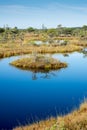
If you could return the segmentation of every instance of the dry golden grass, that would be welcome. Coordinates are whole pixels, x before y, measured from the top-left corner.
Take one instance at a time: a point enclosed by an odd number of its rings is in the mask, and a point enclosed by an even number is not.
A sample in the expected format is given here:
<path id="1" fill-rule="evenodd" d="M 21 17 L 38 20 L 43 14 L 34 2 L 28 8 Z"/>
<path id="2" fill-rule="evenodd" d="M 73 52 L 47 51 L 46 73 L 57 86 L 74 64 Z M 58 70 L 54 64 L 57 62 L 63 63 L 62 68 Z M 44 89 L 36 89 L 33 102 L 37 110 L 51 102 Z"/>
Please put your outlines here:
<path id="1" fill-rule="evenodd" d="M 75 45 L 80 46 L 87 47 L 87 41 L 79 41 L 75 43 Z"/>
<path id="2" fill-rule="evenodd" d="M 54 118 L 50 118 L 50 119 L 45 121 L 41 121 L 41 122 L 30 125 L 23 126 L 12 129 L 15 130 L 87 130 L 87 102 L 83 102 L 85 103 L 81 104 L 80 108 L 77 110 L 75 110 L 71 113 L 67 115 L 60 117 Z"/>
<path id="3" fill-rule="evenodd" d="M 79 37 L 71 37 L 73 36 L 69 37 L 68 36 L 64 37 L 56 37 L 53 39 L 58 40 L 73 40 L 71 41 L 75 40 L 77 40 L 75 41 L 79 40 Z"/>
<path id="4" fill-rule="evenodd" d="M 80 46 L 75 45 L 71 44 L 64 46 L 59 46 L 55 47 L 51 46 L 43 46 L 45 45 L 39 46 L 33 46 L 32 44 L 32 46 L 25 44 L 22 45 L 18 44 L 0 44 L 0 58 L 8 57 L 16 55 L 27 54 L 32 53 L 34 50 L 38 53 L 64 53 L 78 51 L 82 50 L 82 47 Z"/>
<path id="5" fill-rule="evenodd" d="M 70 44 L 73 44 L 78 46 L 87 47 L 87 40 L 74 39 L 73 40 L 69 40 Z"/>
<path id="6" fill-rule="evenodd" d="M 63 124 L 63 128 L 64 126 L 65 130 L 87 130 L 87 102 L 86 102 L 82 104 L 81 105 L 79 110 L 76 110 L 70 114 L 66 115 L 68 116 L 60 117 L 58 118 L 57 121 L 58 126 L 61 126 L 61 121 Z"/>
<path id="7" fill-rule="evenodd" d="M 28 69 L 26 70 L 36 71 L 34 72 L 39 71 L 37 72 L 41 71 L 40 72 L 44 71 L 45 72 L 53 70 L 55 70 L 67 67 L 67 64 L 59 61 L 60 60 L 57 60 L 51 57 L 47 57 L 42 55 L 34 55 L 36 56 L 31 55 L 31 57 L 23 58 L 17 60 L 12 62 L 13 63 L 9 63 L 12 65 L 18 67 L 22 69 Z"/>
<path id="8" fill-rule="evenodd" d="M 23 127 L 23 126 L 18 127 L 13 129 L 14 130 L 46 130 L 48 128 L 52 127 L 52 125 L 54 125 L 56 123 L 57 119 L 55 118 L 51 118 L 45 121 L 41 121 L 37 123 L 35 123 L 32 125 L 27 125 Z"/>

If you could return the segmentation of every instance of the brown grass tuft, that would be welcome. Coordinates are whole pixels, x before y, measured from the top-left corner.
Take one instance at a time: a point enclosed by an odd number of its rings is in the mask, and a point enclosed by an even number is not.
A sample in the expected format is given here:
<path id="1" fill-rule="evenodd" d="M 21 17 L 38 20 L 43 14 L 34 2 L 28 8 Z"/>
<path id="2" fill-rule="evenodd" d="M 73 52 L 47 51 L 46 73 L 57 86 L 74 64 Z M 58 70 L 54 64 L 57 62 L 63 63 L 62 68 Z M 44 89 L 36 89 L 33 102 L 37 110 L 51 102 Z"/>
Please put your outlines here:
<path id="1" fill-rule="evenodd" d="M 22 68 L 20 69 L 25 69 L 37 72 L 40 71 L 40 72 L 44 71 L 45 72 L 53 70 L 55 70 L 67 67 L 67 64 L 59 61 L 51 57 L 46 57 L 42 55 L 36 55 L 38 56 L 34 55 L 36 56 L 32 56 L 29 58 L 25 58 L 19 59 L 15 61 L 14 61 L 11 63 L 10 64 L 17 67 Z"/>

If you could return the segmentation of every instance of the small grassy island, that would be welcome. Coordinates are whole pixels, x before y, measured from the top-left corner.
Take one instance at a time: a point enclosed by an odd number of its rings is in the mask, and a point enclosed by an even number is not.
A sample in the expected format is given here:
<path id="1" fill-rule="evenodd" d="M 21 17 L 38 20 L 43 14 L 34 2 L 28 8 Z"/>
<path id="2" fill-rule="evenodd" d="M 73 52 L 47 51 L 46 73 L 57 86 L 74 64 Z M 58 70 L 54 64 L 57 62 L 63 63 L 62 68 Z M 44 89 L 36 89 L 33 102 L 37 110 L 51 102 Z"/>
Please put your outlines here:
<path id="1" fill-rule="evenodd" d="M 14 61 L 11 63 L 10 64 L 14 66 L 19 67 L 19 68 L 33 71 L 38 72 L 46 72 L 51 70 L 55 70 L 67 67 L 67 63 L 60 62 L 60 61 L 51 57 L 40 55 L 37 55 L 33 56 L 25 58 L 19 59 L 15 61 Z"/>

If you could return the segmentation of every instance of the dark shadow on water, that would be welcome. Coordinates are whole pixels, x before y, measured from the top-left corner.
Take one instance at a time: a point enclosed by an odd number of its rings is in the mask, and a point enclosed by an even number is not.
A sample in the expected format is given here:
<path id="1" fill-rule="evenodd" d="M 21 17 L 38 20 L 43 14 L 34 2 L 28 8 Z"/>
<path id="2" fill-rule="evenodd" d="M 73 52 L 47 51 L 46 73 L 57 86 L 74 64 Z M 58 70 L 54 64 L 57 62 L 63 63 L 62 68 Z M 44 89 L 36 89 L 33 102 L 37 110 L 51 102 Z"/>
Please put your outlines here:
<path id="1" fill-rule="evenodd" d="M 52 76 L 58 76 L 53 72 L 49 72 L 51 73 L 45 73 L 40 77 L 43 79 L 51 79 Z"/>
<path id="2" fill-rule="evenodd" d="M 81 51 L 83 54 L 83 58 L 87 58 L 87 48 L 86 48 Z"/>
<path id="3" fill-rule="evenodd" d="M 32 80 L 37 80 L 38 79 L 37 74 L 38 73 L 33 72 L 32 75 Z"/>
<path id="4" fill-rule="evenodd" d="M 83 58 L 87 58 L 87 54 L 85 54 L 84 53 Z"/>
<path id="5" fill-rule="evenodd" d="M 32 72 L 32 80 L 36 80 L 40 78 L 42 79 L 51 79 L 52 77 L 56 77 L 58 75 L 54 72 L 56 71 L 50 71 L 52 72 L 48 72 L 40 73 L 41 77 L 40 75 L 40 77 L 38 75 L 39 73 L 37 72 Z"/>
<path id="6" fill-rule="evenodd" d="M 69 54 L 66 53 L 62 55 L 65 57 L 69 57 Z"/>

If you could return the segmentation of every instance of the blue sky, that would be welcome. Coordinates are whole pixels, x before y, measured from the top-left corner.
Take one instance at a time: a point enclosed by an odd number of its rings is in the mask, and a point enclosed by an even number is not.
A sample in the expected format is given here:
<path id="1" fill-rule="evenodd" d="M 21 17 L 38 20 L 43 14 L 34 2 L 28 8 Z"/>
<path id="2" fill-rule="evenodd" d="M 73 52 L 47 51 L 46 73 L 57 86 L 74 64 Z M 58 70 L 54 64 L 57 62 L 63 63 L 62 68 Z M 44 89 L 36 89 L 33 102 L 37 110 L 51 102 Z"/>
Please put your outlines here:
<path id="1" fill-rule="evenodd" d="M 55 27 L 59 24 L 61 24 L 64 26 L 80 26 L 87 25 L 87 0 L 52 0 L 1 0 L 0 3 L 0 25 L 1 27 L 7 24 L 11 27 L 18 26 L 16 27 L 22 28 L 26 28 L 30 26 L 36 27 L 37 28 L 41 28 L 42 24 L 43 24 L 47 27 Z"/>

